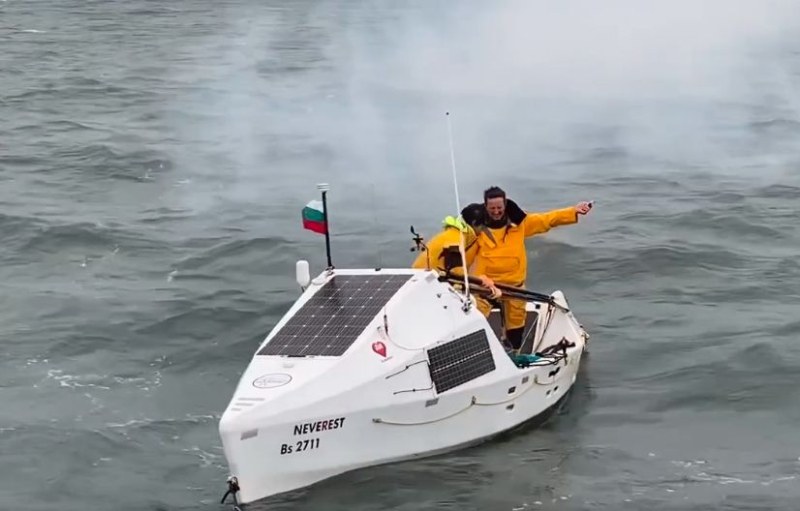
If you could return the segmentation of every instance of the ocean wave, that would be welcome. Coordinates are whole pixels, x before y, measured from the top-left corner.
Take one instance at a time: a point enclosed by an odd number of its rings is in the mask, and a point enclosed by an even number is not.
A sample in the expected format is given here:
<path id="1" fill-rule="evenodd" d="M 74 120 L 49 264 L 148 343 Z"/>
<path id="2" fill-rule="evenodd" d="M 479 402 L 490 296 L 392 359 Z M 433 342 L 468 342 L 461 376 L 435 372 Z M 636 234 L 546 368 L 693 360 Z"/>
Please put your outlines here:
<path id="1" fill-rule="evenodd" d="M 192 427 L 200 425 L 214 424 L 221 419 L 221 414 L 215 414 L 205 415 L 197 414 L 188 414 L 183 417 L 171 418 L 150 418 L 132 419 L 119 423 L 106 423 L 105 427 L 109 430 L 116 432 L 124 432 L 128 435 L 140 431 L 150 431 L 169 433 L 179 432 L 186 426 Z"/>
<path id="2" fill-rule="evenodd" d="M 114 163 L 118 163 L 127 168 L 136 165 L 164 171 L 170 170 L 175 166 L 169 158 L 162 158 L 159 152 L 152 150 L 139 149 L 127 150 L 119 150 L 108 144 L 95 143 L 86 145 L 78 145 L 61 148 L 53 152 L 52 157 L 63 162 L 68 162 L 72 164 L 79 164 L 91 169 Z"/>
<path id="3" fill-rule="evenodd" d="M 781 184 L 776 184 L 759 188 L 754 191 L 754 196 L 762 198 L 787 199 L 794 200 L 800 198 L 800 187 Z"/>
<path id="4" fill-rule="evenodd" d="M 18 168 L 38 167 L 42 169 L 46 167 L 47 158 L 40 156 L 5 154 L 7 155 L 0 155 L 0 163 L 9 168 Z M 4 179 L 10 180 L 14 178 L 10 176 L 3 176 Z"/>
<path id="5" fill-rule="evenodd" d="M 766 256 L 757 257 L 743 252 L 739 246 L 735 251 L 714 245 L 694 243 L 683 240 L 671 240 L 659 243 L 634 242 L 636 231 L 632 229 L 627 240 L 618 242 L 605 240 L 600 244 L 590 243 L 584 246 L 577 246 L 567 243 L 543 239 L 536 242 L 535 248 L 528 250 L 528 283 L 537 282 L 536 286 L 593 286 L 644 278 L 672 277 L 680 279 L 682 284 L 689 278 L 694 278 L 699 274 L 713 275 L 715 279 L 723 276 L 726 280 L 723 289 L 740 286 L 740 291 L 751 284 L 735 280 L 755 278 L 765 262 L 769 260 Z M 690 285 L 689 292 L 675 285 L 652 290 L 652 294 L 668 300 L 683 293 L 690 295 L 695 294 Z M 718 283 L 695 291 L 714 294 L 719 287 Z M 631 292 L 635 295 L 641 291 L 639 287 L 630 287 Z M 614 290 L 614 297 L 624 297 L 621 290 Z"/>
<path id="6" fill-rule="evenodd" d="M 41 137 L 43 133 L 49 132 L 52 133 L 66 133 L 83 131 L 88 132 L 101 132 L 105 131 L 104 129 L 90 126 L 86 124 L 74 121 L 60 120 L 48 122 L 42 122 L 34 124 L 22 124 L 10 127 L 8 132 L 23 136 L 34 136 Z"/>
<path id="7" fill-rule="evenodd" d="M 202 307 L 212 307 L 229 308 L 236 311 L 252 311 L 263 312 L 265 308 L 270 308 L 261 300 L 255 299 L 252 294 L 237 288 L 232 288 L 228 287 L 214 290 L 206 294 L 197 294 L 190 299 L 178 298 L 159 300 L 155 302 L 160 310 L 166 310 L 170 309 L 187 311 L 199 306 Z"/>
<path id="8" fill-rule="evenodd" d="M 10 239 L 31 231 L 37 229 L 41 229 L 47 223 L 32 216 L 8 214 L 0 212 L 0 236 L 7 244 Z"/>
<path id="9" fill-rule="evenodd" d="M 621 250 L 612 257 L 598 257 L 586 260 L 582 271 L 589 273 L 601 274 L 605 278 L 627 278 L 642 273 L 658 276 L 668 276 L 685 277 L 692 273 L 702 270 L 713 272 L 720 272 L 732 269 L 746 268 L 750 262 L 748 259 L 734 252 L 720 248 L 704 248 L 674 245 L 667 245 L 655 246 L 651 245 Z"/>
<path id="10" fill-rule="evenodd" d="M 134 388 L 144 391 L 150 391 L 161 386 L 162 382 L 162 371 L 149 366 L 127 373 L 98 373 L 70 374 L 59 368 L 47 369 L 46 373 L 41 381 L 33 386 L 42 387 L 49 383 L 56 383 L 59 387 L 83 392 L 89 389 L 94 389 L 106 392 L 118 391 L 122 388 Z M 59 360 L 68 355 L 51 350 L 46 355 L 54 360 Z M 92 353 L 99 350 L 95 349 Z M 110 396 L 114 394 L 106 394 Z"/>
<path id="11" fill-rule="evenodd" d="M 182 343 L 184 339 L 189 338 L 195 341 L 218 338 L 221 332 L 226 336 L 231 330 L 222 328 L 222 324 L 232 326 L 253 324 L 264 315 L 258 311 L 242 311 L 227 307 L 195 307 L 191 309 L 172 313 L 163 318 L 148 324 L 135 327 L 133 332 L 157 337 L 165 340 L 165 346 L 178 342 Z"/>
<path id="12" fill-rule="evenodd" d="M 667 193 L 673 194 L 675 190 L 689 190 L 685 181 L 670 178 L 665 175 L 660 176 L 652 175 L 631 175 L 629 176 L 605 176 L 599 180 L 588 180 L 573 184 L 586 189 L 610 189 L 616 191 L 631 191 L 637 196 L 655 194 L 661 196 Z"/>
<path id="13" fill-rule="evenodd" d="M 724 359 L 718 356 L 713 360 L 702 362 L 697 361 L 698 356 L 684 358 L 680 367 L 658 371 L 644 376 L 631 379 L 629 383 L 648 389 L 648 411 L 661 413 L 676 409 L 694 409 L 706 411 L 713 409 L 750 411 L 761 410 L 774 410 L 776 406 L 796 406 L 800 404 L 794 391 L 792 375 L 796 373 L 796 366 L 782 355 L 782 350 L 767 342 L 751 342 L 736 349 L 728 349 L 728 356 Z M 773 396 L 768 401 L 762 398 L 766 395 Z M 704 347 L 701 340 L 697 350 Z M 713 380 L 714 386 L 706 385 Z"/>
<path id="14" fill-rule="evenodd" d="M 69 425 L 61 423 L 41 424 L 27 424 L 23 427 L 17 428 L 13 437 L 13 441 L 6 445 L 10 448 L 12 444 L 22 447 L 27 446 L 29 452 L 30 445 L 39 445 L 53 443 L 58 443 L 62 453 L 59 458 L 64 463 L 78 463 L 74 460 L 89 457 L 93 459 L 101 455 L 118 456 L 120 452 L 133 447 L 109 432 L 96 429 L 85 429 L 77 426 L 71 421 Z M 64 448 L 74 451 L 71 456 L 63 452 Z"/>
<path id="15" fill-rule="evenodd" d="M 189 256 L 177 262 L 174 266 L 180 273 L 189 270 L 198 270 L 216 264 L 230 264 L 230 259 L 251 253 L 257 253 L 261 259 L 271 258 L 285 251 L 295 243 L 290 240 L 282 237 L 273 236 L 269 237 L 227 241 L 203 250 L 200 254 Z M 187 240 L 187 245 L 202 243 L 207 243 L 206 239 Z"/>
<path id="16" fill-rule="evenodd" d="M 768 330 L 771 335 L 778 337 L 791 337 L 800 338 L 800 321 L 796 320 L 794 321 L 790 321 L 776 326 L 774 325 Z"/>
<path id="17" fill-rule="evenodd" d="M 142 250 L 154 247 L 155 241 L 147 238 L 138 233 L 118 227 L 111 227 L 85 222 L 80 222 L 65 224 L 55 224 L 36 220 L 29 222 L 16 223 L 16 237 L 22 240 L 17 250 L 21 258 L 24 252 L 58 253 L 70 248 L 79 248 L 84 251 L 91 250 L 106 251 L 121 246 Z"/>
<path id="18" fill-rule="evenodd" d="M 99 351 L 107 351 L 121 353 L 128 351 L 132 342 L 130 334 L 120 335 L 120 332 L 130 332 L 136 324 L 132 317 L 124 312 L 113 315 L 125 317 L 125 321 L 119 321 L 115 318 L 111 319 L 108 311 L 102 322 L 88 316 L 80 305 L 69 306 L 65 305 L 44 313 L 37 314 L 37 319 L 43 324 L 52 324 L 42 331 L 52 332 L 52 340 L 47 347 L 46 355 L 49 359 L 56 360 L 66 357 L 70 358 L 90 355 Z M 69 321 L 64 318 L 80 316 L 83 312 L 86 322 Z M 122 306 L 123 311 L 128 307 Z"/>
<path id="19" fill-rule="evenodd" d="M 687 226 L 695 228 L 710 228 L 722 235 L 731 236 L 734 232 L 737 237 L 751 236 L 754 237 L 760 237 L 766 240 L 785 239 L 790 236 L 785 230 L 773 227 L 765 223 L 769 221 L 766 214 L 759 215 L 719 214 L 711 214 L 702 222 L 697 221 L 695 222 L 688 221 Z"/>
<path id="20" fill-rule="evenodd" d="M 28 239 L 27 243 L 20 248 L 24 250 L 52 251 L 56 252 L 63 250 L 65 246 L 78 246 L 88 248 L 106 248 L 115 244 L 117 238 L 112 231 L 101 228 L 94 224 L 85 222 L 62 225 L 49 225 L 41 229 Z"/>
<path id="21" fill-rule="evenodd" d="M 800 129 L 800 122 L 794 119 L 778 117 L 757 121 L 753 121 L 747 124 L 749 127 L 757 131 L 789 131 L 793 132 Z"/>
<path id="22" fill-rule="evenodd" d="M 80 122 L 75 120 L 59 119 L 53 120 L 43 120 L 33 124 L 12 124 L 7 127 L 8 134 L 15 134 L 24 137 L 36 137 L 40 139 L 50 134 L 64 134 L 82 132 L 106 133 L 110 130 L 101 126 L 94 126 L 86 122 Z"/>
<path id="23" fill-rule="evenodd" d="M 147 209 L 141 212 L 138 222 L 145 224 L 157 225 L 170 222 L 185 220 L 194 216 L 194 212 L 190 209 L 162 206 L 160 207 Z"/>
<path id="24" fill-rule="evenodd" d="M 33 101 L 53 101 L 63 97 L 71 101 L 89 98 L 96 102 L 100 98 L 122 100 L 153 98 L 156 93 L 145 88 L 136 87 L 109 82 L 83 76 L 73 76 L 61 81 L 41 82 L 38 87 L 27 88 L 22 91 L 6 95 L 5 100 L 10 105 L 25 103 Z M 49 56 L 55 57 L 59 56 L 58 52 L 48 51 Z M 39 55 L 40 59 L 46 55 Z"/>
<path id="25" fill-rule="evenodd" d="M 149 17 L 149 16 L 172 15 L 176 13 L 181 13 L 185 11 L 167 6 L 150 6 L 147 8 L 134 8 L 126 12 L 125 14 L 136 16 L 144 16 Z"/>
<path id="26" fill-rule="evenodd" d="M 741 205 L 734 208 L 729 208 L 724 211 L 715 211 L 709 208 L 699 208 L 678 213 L 636 212 L 620 215 L 618 221 L 627 224 L 636 225 L 641 223 L 654 225 L 658 230 L 673 232 L 688 231 L 686 232 L 712 231 L 729 238 L 733 232 L 740 237 L 749 237 L 767 239 L 782 239 L 788 236 L 784 229 L 774 227 L 770 213 L 750 205 Z"/>
<path id="27" fill-rule="evenodd" d="M 728 282 L 718 287 L 714 287 L 707 284 L 700 286 L 689 284 L 676 288 L 665 288 L 652 291 L 660 297 L 659 303 L 692 303 L 698 305 L 718 305 L 734 303 L 739 304 L 752 304 L 759 303 L 763 304 L 774 303 L 776 295 L 796 298 L 800 296 L 795 284 L 778 279 L 777 286 L 766 287 L 765 282 L 756 277 L 752 279 L 758 282 L 752 284 L 736 285 Z"/>

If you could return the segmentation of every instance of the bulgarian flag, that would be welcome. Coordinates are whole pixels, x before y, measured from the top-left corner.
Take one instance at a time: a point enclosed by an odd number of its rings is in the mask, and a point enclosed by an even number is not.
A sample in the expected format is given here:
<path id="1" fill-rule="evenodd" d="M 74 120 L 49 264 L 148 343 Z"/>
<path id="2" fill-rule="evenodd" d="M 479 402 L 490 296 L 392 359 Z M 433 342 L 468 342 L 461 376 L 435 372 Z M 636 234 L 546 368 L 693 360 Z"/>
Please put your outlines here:
<path id="1" fill-rule="evenodd" d="M 327 234 L 327 220 L 322 201 L 316 200 L 312 200 L 303 208 L 302 212 L 303 226 L 304 228 L 320 234 Z"/>

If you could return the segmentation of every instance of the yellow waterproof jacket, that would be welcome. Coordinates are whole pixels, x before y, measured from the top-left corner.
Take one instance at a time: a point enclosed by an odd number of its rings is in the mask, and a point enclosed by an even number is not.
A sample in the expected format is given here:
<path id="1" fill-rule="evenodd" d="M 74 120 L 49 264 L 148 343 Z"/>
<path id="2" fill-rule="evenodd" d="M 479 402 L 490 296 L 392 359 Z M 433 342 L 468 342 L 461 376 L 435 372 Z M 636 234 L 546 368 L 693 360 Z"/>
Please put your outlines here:
<path id="1" fill-rule="evenodd" d="M 427 250 L 420 253 L 411 266 L 415 269 L 435 269 L 441 272 L 445 271 L 443 251 L 448 247 L 458 247 L 460 243 L 460 238 L 461 232 L 457 229 L 453 227 L 445 227 L 445 229 L 433 237 L 427 244 Z M 464 234 L 466 262 L 468 268 L 473 264 L 478 248 L 478 244 L 474 232 L 470 229 Z M 463 275 L 463 268 L 455 268 L 450 271 L 455 275 Z M 430 261 L 430 268 L 428 265 L 428 258 Z"/>
<path id="2" fill-rule="evenodd" d="M 485 232 L 478 234 L 478 252 L 473 273 L 479 275 L 485 275 L 496 282 L 516 286 L 524 285 L 527 273 L 527 257 L 525 239 L 534 235 L 548 232 L 553 227 L 577 223 L 578 219 L 576 210 L 572 207 L 541 213 L 528 213 L 519 225 L 510 224 L 504 228 L 486 229 L 491 233 L 491 237 Z"/>

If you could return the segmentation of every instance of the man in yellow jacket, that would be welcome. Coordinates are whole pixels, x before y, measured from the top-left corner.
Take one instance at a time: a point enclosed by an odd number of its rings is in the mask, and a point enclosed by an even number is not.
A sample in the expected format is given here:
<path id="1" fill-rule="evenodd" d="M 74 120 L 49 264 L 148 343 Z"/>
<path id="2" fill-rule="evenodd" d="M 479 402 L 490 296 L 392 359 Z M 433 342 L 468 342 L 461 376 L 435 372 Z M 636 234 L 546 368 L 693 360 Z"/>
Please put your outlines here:
<path id="1" fill-rule="evenodd" d="M 443 220 L 443 229 L 426 244 L 425 250 L 420 253 L 412 264 L 413 269 L 433 269 L 444 274 L 446 270 L 445 261 L 445 255 L 448 249 L 459 250 L 462 234 L 464 238 L 464 250 L 466 258 L 466 265 L 468 269 L 472 267 L 479 250 L 477 234 L 475 229 L 484 222 L 484 208 L 482 204 L 477 203 L 467 206 L 462 210 L 460 218 L 449 216 Z M 491 289 L 496 297 L 500 294 L 491 280 L 479 273 L 475 276 L 481 280 L 484 286 Z M 451 275 L 463 277 L 463 264 L 450 269 Z"/>
<path id="2" fill-rule="evenodd" d="M 484 192 L 484 205 L 486 212 L 486 225 L 488 229 L 477 236 L 477 256 L 475 260 L 474 274 L 485 275 L 494 282 L 519 287 L 525 287 L 527 269 L 526 238 L 547 232 L 557 226 L 574 224 L 578 222 L 578 215 L 586 215 L 593 205 L 589 202 L 581 202 L 575 206 L 542 213 L 525 213 L 518 208 L 510 208 L 505 192 L 498 187 L 491 187 Z M 514 350 L 520 350 L 526 317 L 525 300 L 503 299 L 503 313 L 507 340 Z M 485 298 L 477 298 L 478 308 L 487 318 L 491 310 L 491 305 Z"/>

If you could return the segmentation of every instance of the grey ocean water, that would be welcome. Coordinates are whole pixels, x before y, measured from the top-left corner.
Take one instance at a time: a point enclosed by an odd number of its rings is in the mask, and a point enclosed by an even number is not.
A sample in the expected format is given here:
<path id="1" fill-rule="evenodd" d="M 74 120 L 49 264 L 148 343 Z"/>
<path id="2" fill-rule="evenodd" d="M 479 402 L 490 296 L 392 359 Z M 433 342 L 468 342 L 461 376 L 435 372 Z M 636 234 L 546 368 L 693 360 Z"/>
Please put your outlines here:
<path id="1" fill-rule="evenodd" d="M 432 2 L 132 0 L 1 0 L 0 16 L 0 508 L 27 510 L 137 510 L 218 509 L 227 473 L 217 434 L 218 418 L 258 343 L 298 295 L 293 262 L 307 257 L 316 273 L 325 265 L 323 238 L 301 228 L 299 212 L 321 180 L 329 183 L 334 263 L 340 266 L 407 266 L 412 262 L 410 224 L 429 237 L 456 208 L 444 111 L 451 110 L 461 203 L 479 200 L 484 187 L 498 183 L 528 210 L 543 210 L 595 199 L 597 208 L 579 223 L 529 241 L 529 287 L 541 291 L 563 290 L 593 339 L 574 393 L 563 413 L 541 428 L 446 457 L 362 471 L 271 502 L 269 509 L 413 510 L 632 509 L 796 509 L 800 491 L 800 319 L 800 154 L 800 12 L 792 2 Z"/>

